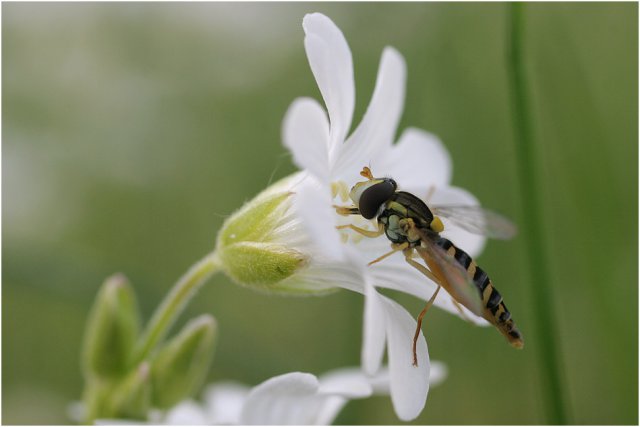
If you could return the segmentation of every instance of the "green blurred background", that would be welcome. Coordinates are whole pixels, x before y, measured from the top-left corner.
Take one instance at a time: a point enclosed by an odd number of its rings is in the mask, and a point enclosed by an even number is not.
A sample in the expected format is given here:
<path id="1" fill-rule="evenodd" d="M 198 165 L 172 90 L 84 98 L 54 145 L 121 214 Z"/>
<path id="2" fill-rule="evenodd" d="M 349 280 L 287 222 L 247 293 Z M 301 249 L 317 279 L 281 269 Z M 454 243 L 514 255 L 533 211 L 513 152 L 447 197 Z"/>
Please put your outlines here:
<path id="1" fill-rule="evenodd" d="M 174 281 L 195 261 L 212 249 L 222 219 L 274 180 L 295 170 L 280 140 L 281 121 L 290 101 L 299 96 L 320 97 L 305 57 L 301 21 L 305 12 L 320 11 L 330 16 L 343 31 L 354 54 L 357 100 L 355 121 L 362 117 L 372 91 L 383 46 L 393 45 L 405 56 L 408 67 L 407 103 L 400 127 L 417 126 L 440 135 L 454 160 L 454 183 L 472 191 L 484 204 L 521 221 L 522 196 L 519 189 L 508 75 L 506 4 L 313 4 L 202 4 L 81 4 L 2 4 L 3 211 L 2 396 L 4 423 L 67 423 L 66 405 L 80 396 L 82 385 L 78 356 L 85 318 L 102 279 L 119 270 L 130 277 L 147 318 Z M 548 256 L 570 421 L 582 424 L 636 424 L 638 420 L 638 205 L 637 4 L 541 4 L 525 5 L 525 51 L 543 214 L 542 236 Z M 476 328 L 440 311 L 429 312 L 427 335 L 432 359 L 444 361 L 451 372 L 446 382 L 432 390 L 418 424 L 533 424 L 546 423 L 537 353 L 526 248 L 521 237 L 511 242 L 490 242 L 479 260 L 502 292 L 528 343 L 524 351 L 513 351 L 494 330 Z M 236 286 L 219 274 L 203 288 L 178 324 L 205 311 L 219 320 L 219 343 L 208 381 L 231 379 L 254 385 L 274 375 L 296 370 L 317 373 L 359 363 L 363 299 L 345 290 L 323 298 L 270 297 Z M 388 397 L 350 402 L 337 423 L 397 424 Z M 415 314 L 423 303 L 408 297 L 398 297 Z"/>

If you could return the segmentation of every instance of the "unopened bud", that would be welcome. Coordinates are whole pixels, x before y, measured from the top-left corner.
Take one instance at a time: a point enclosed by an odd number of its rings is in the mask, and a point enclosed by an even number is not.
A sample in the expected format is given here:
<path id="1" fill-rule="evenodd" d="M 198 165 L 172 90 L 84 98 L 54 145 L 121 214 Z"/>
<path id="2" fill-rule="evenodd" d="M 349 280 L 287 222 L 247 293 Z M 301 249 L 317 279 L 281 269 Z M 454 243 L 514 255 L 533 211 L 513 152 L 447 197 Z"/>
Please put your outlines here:
<path id="1" fill-rule="evenodd" d="M 184 399 L 194 394 L 203 383 L 212 359 L 217 328 L 215 319 L 209 315 L 203 315 L 189 322 L 180 333 L 164 345 L 153 359 L 151 368 L 152 386 L 152 396 L 153 406 L 162 409 L 167 409 Z"/>
<path id="2" fill-rule="evenodd" d="M 126 374 L 133 346 L 139 331 L 139 316 L 134 293 L 126 278 L 122 274 L 117 274 L 108 278 L 102 286 L 89 315 L 83 344 L 82 361 L 84 373 L 87 378 L 94 376 L 100 378 L 116 378 Z"/>
<path id="3" fill-rule="evenodd" d="M 289 245 L 283 233 L 283 228 L 291 227 L 292 216 L 291 211 L 293 194 L 286 189 L 286 179 L 273 185 L 248 202 L 225 222 L 219 234 L 216 252 L 227 275 L 240 284 L 265 290 L 278 290 L 278 284 L 291 276 L 308 261 L 308 256 L 293 245 Z"/>

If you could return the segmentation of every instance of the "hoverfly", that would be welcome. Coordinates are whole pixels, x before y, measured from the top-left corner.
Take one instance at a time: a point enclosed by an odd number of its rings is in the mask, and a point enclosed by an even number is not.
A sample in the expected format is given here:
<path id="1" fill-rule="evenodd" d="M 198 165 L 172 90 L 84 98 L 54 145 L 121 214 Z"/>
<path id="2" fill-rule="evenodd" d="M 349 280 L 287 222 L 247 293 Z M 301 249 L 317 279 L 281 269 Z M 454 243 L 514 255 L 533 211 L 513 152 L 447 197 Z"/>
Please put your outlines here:
<path id="1" fill-rule="evenodd" d="M 340 229 L 350 229 L 368 237 L 386 236 L 391 242 L 392 251 L 383 255 L 368 264 L 373 264 L 401 250 L 409 264 L 436 283 L 437 288 L 417 318 L 417 325 L 413 341 L 413 364 L 417 365 L 416 345 L 424 315 L 433 303 L 441 287 L 448 292 L 457 308 L 463 313 L 461 305 L 490 322 L 503 334 L 512 346 L 522 349 L 524 341 L 499 293 L 493 285 L 486 272 L 479 267 L 468 254 L 440 234 L 445 228 L 436 212 L 467 231 L 503 239 L 511 238 L 516 232 L 512 223 L 500 215 L 476 206 L 453 206 L 429 208 L 422 200 L 410 193 L 397 190 L 397 183 L 392 178 L 374 178 L 369 167 L 364 167 L 360 174 L 368 180 L 354 184 L 349 195 L 355 207 L 336 207 L 337 214 L 346 215 L 360 215 L 366 219 L 377 219 L 378 231 L 368 230 L 349 224 L 336 227 Z M 413 259 L 415 252 L 426 263 L 426 267 Z"/>

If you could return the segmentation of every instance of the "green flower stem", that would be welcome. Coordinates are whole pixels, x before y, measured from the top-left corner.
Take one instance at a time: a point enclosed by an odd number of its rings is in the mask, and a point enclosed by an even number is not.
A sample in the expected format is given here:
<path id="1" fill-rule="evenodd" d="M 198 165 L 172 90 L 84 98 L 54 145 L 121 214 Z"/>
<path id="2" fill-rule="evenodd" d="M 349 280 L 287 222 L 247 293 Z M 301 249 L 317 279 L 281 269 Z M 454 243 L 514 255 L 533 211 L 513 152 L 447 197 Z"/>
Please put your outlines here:
<path id="1" fill-rule="evenodd" d="M 220 270 L 221 266 L 216 253 L 211 253 L 191 267 L 187 273 L 181 277 L 156 311 L 149 322 L 134 353 L 133 362 L 132 364 L 135 365 L 146 358 L 157 344 L 163 340 L 172 324 L 201 285 L 212 275 Z"/>
<path id="2" fill-rule="evenodd" d="M 565 393 L 560 366 L 561 362 L 561 353 L 556 334 L 557 323 L 554 314 L 550 275 L 541 230 L 543 230 L 540 212 L 541 203 L 538 182 L 532 122 L 523 54 L 523 37 L 525 20 L 523 4 L 518 2 L 508 3 L 508 61 L 516 142 L 516 150 L 520 179 L 524 224 L 523 231 L 530 261 L 531 286 L 537 336 L 536 348 L 541 366 L 541 376 L 543 384 L 543 398 L 547 414 L 547 421 L 551 424 L 567 424 L 565 400 Z"/>

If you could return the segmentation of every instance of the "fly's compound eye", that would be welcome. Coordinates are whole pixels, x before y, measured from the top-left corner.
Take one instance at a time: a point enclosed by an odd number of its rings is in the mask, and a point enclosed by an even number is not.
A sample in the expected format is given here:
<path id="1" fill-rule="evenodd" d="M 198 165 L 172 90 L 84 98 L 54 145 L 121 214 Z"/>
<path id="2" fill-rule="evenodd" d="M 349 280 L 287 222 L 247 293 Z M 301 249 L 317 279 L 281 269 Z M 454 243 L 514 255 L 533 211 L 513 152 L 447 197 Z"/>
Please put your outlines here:
<path id="1" fill-rule="evenodd" d="M 387 201 L 394 193 L 397 187 L 395 182 L 391 179 L 385 179 L 382 181 L 373 185 L 365 190 L 360 197 L 358 207 L 362 216 L 367 219 L 371 219 L 375 217 L 381 205 Z"/>

